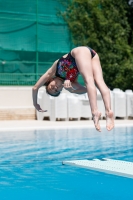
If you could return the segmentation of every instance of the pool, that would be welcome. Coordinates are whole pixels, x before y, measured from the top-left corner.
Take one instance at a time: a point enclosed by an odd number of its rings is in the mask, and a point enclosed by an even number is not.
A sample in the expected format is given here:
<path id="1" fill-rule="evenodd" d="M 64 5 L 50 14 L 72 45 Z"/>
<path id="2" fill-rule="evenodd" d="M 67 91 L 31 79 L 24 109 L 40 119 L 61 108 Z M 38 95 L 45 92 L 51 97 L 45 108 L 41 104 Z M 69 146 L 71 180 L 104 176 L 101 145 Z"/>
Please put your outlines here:
<path id="1" fill-rule="evenodd" d="M 105 128 L 101 133 L 97 132 L 92 128 L 77 129 L 47 130 L 16 131 L 0 132 L 0 199 L 20 200 L 29 199 L 35 200 L 39 199 L 48 200 L 104 200 L 126 200 L 124 199 L 133 200 L 133 179 L 118 176 L 71 166 L 62 165 L 62 161 L 68 160 L 81 159 L 107 158 L 123 160 L 133 162 L 133 127 L 118 127 L 108 133 Z"/>

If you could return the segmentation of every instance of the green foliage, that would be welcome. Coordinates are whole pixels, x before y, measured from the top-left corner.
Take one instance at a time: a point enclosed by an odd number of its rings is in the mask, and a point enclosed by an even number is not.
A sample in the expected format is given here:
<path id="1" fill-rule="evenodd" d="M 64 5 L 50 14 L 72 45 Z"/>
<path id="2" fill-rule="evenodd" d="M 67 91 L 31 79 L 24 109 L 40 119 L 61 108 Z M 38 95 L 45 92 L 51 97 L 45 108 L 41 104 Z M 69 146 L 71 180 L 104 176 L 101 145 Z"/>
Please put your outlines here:
<path id="1" fill-rule="evenodd" d="M 131 15 L 132 9 L 130 8 L 125 0 L 118 0 L 120 1 L 112 0 L 68 0 L 67 3 L 65 13 L 64 11 L 62 15 L 68 25 L 71 32 L 74 45 L 78 46 L 82 45 L 89 46 L 95 50 L 99 54 L 103 70 L 103 73 L 105 81 L 111 90 L 112 89 L 118 87 L 124 90 L 127 89 L 133 89 L 133 61 L 132 54 L 133 52 L 131 47 L 133 42 L 132 41 L 132 35 L 131 37 L 133 22 L 131 24 L 129 18 L 133 16 Z"/>

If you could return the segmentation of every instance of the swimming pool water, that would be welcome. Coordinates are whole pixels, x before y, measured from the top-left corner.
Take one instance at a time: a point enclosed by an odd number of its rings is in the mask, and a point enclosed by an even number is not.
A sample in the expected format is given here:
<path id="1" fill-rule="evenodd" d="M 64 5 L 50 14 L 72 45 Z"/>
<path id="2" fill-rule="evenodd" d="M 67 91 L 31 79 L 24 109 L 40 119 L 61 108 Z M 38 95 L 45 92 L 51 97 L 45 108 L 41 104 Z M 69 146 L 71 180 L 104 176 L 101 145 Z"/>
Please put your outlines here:
<path id="1" fill-rule="evenodd" d="M 109 132 L 104 129 L 100 133 L 91 128 L 86 129 L 45 130 L 23 131 L 0 132 L 0 200 L 8 199 L 13 200 L 28 200 L 30 199 L 35 200 L 39 199 L 48 200 L 116 200 L 133 200 L 133 179 L 112 175 L 71 166 L 62 165 L 62 161 L 68 160 L 81 159 L 106 158 L 118 159 L 133 162 L 133 127 L 122 127 L 120 128 L 115 128 L 113 131 Z"/>

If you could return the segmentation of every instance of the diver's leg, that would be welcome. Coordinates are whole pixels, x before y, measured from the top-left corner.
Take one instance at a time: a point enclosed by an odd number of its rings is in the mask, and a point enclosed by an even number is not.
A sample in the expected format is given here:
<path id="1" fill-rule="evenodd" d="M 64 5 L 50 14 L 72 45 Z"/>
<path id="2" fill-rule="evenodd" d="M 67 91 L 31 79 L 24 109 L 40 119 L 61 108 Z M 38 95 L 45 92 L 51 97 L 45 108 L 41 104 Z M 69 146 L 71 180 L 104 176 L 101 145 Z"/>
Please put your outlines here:
<path id="1" fill-rule="evenodd" d="M 91 110 L 95 126 L 98 131 L 101 131 L 100 127 L 99 120 L 101 116 L 101 114 L 98 110 L 97 103 L 97 93 L 94 81 L 92 65 L 91 58 L 91 54 L 88 48 L 84 47 L 80 47 L 79 49 L 77 48 L 75 53 L 74 55 L 77 66 L 81 75 L 82 75 L 85 82 L 86 88 L 87 88 L 87 92 L 90 103 Z"/>
<path id="2" fill-rule="evenodd" d="M 92 62 L 93 74 L 95 82 L 97 86 L 101 93 L 104 103 L 105 107 L 106 119 L 107 120 L 106 124 L 107 130 L 111 130 L 114 126 L 114 120 L 113 111 L 111 109 L 111 103 L 110 92 L 104 81 L 103 77 L 102 70 L 98 54 L 97 54 L 93 57 Z"/>

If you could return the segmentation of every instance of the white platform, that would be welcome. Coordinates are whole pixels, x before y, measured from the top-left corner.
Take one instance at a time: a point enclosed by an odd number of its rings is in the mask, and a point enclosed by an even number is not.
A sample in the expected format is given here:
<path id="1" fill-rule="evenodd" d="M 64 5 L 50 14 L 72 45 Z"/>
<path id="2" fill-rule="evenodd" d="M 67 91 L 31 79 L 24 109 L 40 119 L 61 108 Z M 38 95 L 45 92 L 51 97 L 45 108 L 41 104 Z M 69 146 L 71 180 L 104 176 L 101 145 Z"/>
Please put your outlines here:
<path id="1" fill-rule="evenodd" d="M 105 173 L 117 175 L 130 178 L 133 178 L 133 162 L 130 162 L 118 160 L 108 159 L 105 158 L 100 160 L 99 159 L 89 160 L 79 160 L 67 161 L 63 161 L 63 164 L 67 165 L 71 165 L 83 168 L 85 168 L 102 172 L 106 172 Z"/>

